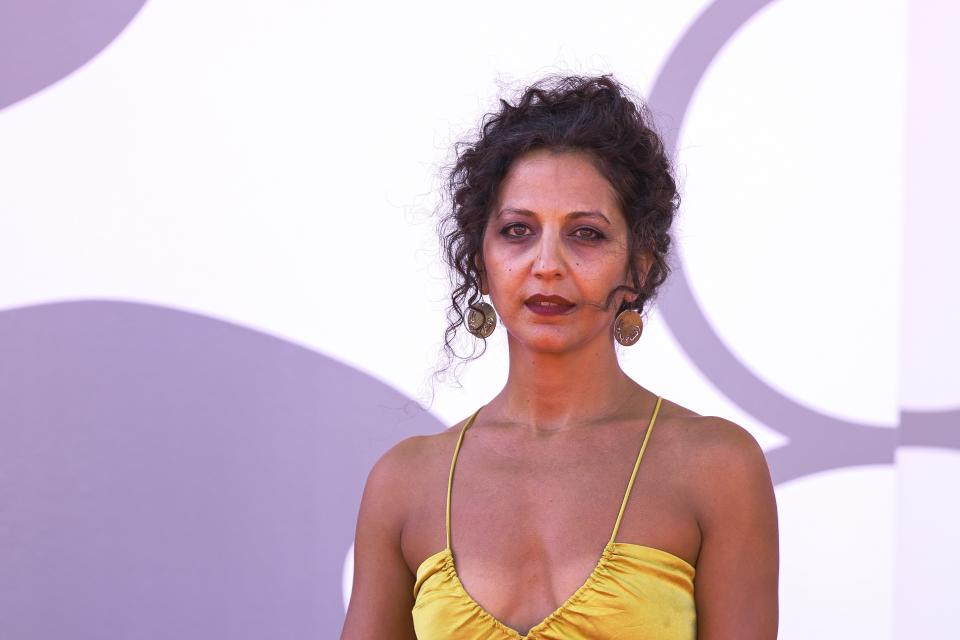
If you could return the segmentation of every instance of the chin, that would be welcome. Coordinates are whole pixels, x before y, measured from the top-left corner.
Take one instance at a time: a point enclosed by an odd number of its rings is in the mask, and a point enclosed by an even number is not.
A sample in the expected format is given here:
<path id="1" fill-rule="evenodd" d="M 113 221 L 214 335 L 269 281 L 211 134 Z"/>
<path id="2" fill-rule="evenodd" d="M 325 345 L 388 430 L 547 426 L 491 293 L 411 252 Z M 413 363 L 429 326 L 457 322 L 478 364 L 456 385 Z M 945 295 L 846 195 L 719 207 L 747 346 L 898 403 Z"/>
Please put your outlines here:
<path id="1" fill-rule="evenodd" d="M 550 353 L 555 354 L 570 351 L 582 345 L 582 341 L 573 335 L 555 332 L 546 332 L 534 331 L 519 336 L 511 334 L 512 341 L 520 348 L 535 352 Z"/>

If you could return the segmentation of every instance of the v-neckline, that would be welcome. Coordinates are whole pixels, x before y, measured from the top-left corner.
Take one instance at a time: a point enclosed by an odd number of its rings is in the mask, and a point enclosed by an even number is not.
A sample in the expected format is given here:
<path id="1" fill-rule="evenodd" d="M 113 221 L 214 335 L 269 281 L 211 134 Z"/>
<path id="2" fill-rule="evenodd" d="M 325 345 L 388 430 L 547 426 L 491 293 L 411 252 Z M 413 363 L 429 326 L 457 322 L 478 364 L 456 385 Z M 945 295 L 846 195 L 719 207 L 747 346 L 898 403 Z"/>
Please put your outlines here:
<path id="1" fill-rule="evenodd" d="M 697 568 L 682 557 L 658 547 L 619 541 L 612 541 L 607 543 L 596 565 L 591 573 L 577 590 L 545 618 L 529 629 L 525 635 L 504 623 L 476 601 L 465 588 L 457 571 L 451 548 L 445 548 L 426 558 L 419 566 L 416 573 L 418 578 L 430 563 L 441 558 L 450 565 L 450 574 L 463 596 L 497 627 L 513 640 L 527 640 L 532 633 L 540 631 L 550 622 L 559 616 L 571 606 L 576 599 L 593 586 L 600 577 L 602 571 L 610 561 L 616 547 L 629 548 L 641 550 L 645 553 L 651 553 L 668 558 L 686 568 L 693 577 Z"/>
<path id="2" fill-rule="evenodd" d="M 562 613 L 585 591 L 591 587 L 605 567 L 614 546 L 619 543 L 610 540 L 605 546 L 595 566 L 582 584 L 566 599 L 555 609 L 539 622 L 529 628 L 525 634 L 507 625 L 481 605 L 466 589 L 461 580 L 456 565 L 452 549 L 448 548 L 444 550 L 448 555 L 451 568 L 451 574 L 457 586 L 467 599 L 494 623 L 500 627 L 508 634 L 522 640 L 526 640 L 533 633 L 539 630 Z"/>

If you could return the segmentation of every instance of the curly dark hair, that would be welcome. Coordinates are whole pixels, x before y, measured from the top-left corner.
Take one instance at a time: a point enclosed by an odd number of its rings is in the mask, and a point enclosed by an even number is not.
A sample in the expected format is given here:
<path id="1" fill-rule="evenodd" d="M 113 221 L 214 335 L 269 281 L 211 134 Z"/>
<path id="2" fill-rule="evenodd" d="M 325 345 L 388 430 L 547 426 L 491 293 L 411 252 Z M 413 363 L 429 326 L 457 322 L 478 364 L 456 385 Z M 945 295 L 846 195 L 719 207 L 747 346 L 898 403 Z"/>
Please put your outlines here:
<path id="1" fill-rule="evenodd" d="M 483 340 L 483 351 L 460 357 L 453 345 L 459 328 L 465 324 L 466 311 L 481 299 L 478 255 L 482 265 L 482 245 L 485 227 L 500 184 L 514 159 L 535 149 L 584 152 L 613 187 L 629 228 L 628 256 L 648 251 L 654 260 L 642 283 L 633 260 L 629 260 L 630 278 L 635 287 L 619 286 L 607 298 L 607 306 L 617 290 L 626 289 L 639 295 L 633 303 L 623 302 L 617 312 L 633 307 L 642 313 L 670 272 L 667 259 L 671 241 L 669 231 L 680 202 L 672 168 L 647 106 L 610 74 L 594 77 L 549 75 L 526 87 L 513 105 L 501 97 L 499 110 L 484 115 L 475 139 L 455 143 L 455 162 L 447 167 L 446 186 L 438 229 L 452 284 L 443 348 L 450 359 L 473 360 L 485 351 L 487 341 Z"/>

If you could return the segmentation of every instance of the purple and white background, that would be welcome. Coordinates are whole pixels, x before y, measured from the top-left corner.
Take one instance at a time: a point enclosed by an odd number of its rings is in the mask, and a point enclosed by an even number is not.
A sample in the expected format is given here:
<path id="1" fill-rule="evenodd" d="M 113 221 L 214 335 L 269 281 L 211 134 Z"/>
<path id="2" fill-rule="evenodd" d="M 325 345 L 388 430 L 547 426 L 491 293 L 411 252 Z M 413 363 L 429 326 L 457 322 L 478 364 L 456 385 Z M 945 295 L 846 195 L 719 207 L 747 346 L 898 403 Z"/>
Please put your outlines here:
<path id="1" fill-rule="evenodd" d="M 438 361 L 448 289 L 431 218 L 452 144 L 472 130 L 500 95 L 550 72 L 612 73 L 647 99 L 676 160 L 683 204 L 675 229 L 676 266 L 636 346 L 622 351 L 622 365 L 639 383 L 701 414 L 723 416 L 749 428 L 767 453 L 777 492 L 781 532 L 781 639 L 910 639 L 955 634 L 960 520 L 960 319 L 956 151 L 960 139 L 958 4 L 931 0 L 695 0 L 632 2 L 343 3 L 317 1 L 0 0 L 0 635 L 3 639 L 336 638 L 349 594 L 353 530 L 365 474 L 382 451 L 409 434 L 435 432 L 465 417 L 499 390 L 507 372 L 503 329 L 455 385 L 439 386 L 429 408 L 429 374 Z"/>

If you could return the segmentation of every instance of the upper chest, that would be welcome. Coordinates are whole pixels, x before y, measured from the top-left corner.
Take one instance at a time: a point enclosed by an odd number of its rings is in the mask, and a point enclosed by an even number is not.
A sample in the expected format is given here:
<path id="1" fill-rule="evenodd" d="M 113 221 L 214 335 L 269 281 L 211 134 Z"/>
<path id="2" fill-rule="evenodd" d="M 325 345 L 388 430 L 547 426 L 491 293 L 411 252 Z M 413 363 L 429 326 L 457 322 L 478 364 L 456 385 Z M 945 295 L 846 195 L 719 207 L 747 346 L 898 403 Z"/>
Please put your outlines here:
<path id="1" fill-rule="evenodd" d="M 646 425 L 614 425 L 588 432 L 519 439 L 494 430 L 467 429 L 452 476 L 450 517 L 452 545 L 462 565 L 481 564 L 488 571 L 521 564 L 534 572 L 572 562 L 571 571 L 577 573 L 579 565 L 591 566 L 608 541 L 642 446 Z M 693 514 L 683 451 L 669 419 L 661 418 L 652 432 L 637 471 L 616 540 L 664 548 L 688 560 L 695 560 L 700 536 Z M 450 456 L 429 486 L 424 489 L 405 530 L 404 551 L 412 567 L 445 546 L 444 512 Z"/>

